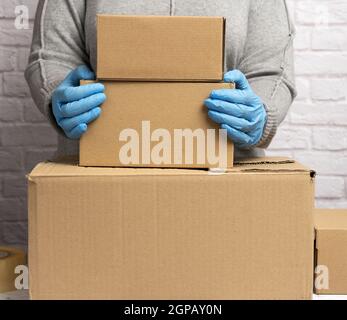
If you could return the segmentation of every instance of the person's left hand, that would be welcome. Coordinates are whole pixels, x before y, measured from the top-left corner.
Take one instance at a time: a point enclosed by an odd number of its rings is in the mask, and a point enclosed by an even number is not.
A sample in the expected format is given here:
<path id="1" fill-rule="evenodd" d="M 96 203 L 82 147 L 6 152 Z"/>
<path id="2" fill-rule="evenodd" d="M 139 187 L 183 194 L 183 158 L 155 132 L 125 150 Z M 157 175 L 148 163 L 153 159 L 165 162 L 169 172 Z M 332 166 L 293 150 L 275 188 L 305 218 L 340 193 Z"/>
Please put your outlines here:
<path id="1" fill-rule="evenodd" d="M 237 89 L 222 89 L 212 91 L 209 98 L 205 100 L 204 104 L 208 109 L 208 115 L 212 120 L 221 125 L 221 128 L 226 130 L 229 137 L 239 149 L 248 149 L 258 144 L 262 137 L 267 118 L 267 114 L 264 105 L 261 100 L 252 90 L 244 74 L 238 70 L 234 70 L 225 74 L 224 79 L 225 82 L 234 82 Z"/>

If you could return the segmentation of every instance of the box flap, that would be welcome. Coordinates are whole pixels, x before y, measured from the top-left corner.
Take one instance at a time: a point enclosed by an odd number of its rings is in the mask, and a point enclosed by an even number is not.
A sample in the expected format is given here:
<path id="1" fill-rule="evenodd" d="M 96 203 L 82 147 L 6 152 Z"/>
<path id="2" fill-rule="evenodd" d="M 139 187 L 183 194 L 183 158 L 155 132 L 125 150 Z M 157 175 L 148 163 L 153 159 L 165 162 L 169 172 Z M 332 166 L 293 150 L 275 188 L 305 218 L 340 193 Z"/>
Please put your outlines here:
<path id="1" fill-rule="evenodd" d="M 281 157 L 261 157 L 257 158 L 245 158 L 235 161 L 235 167 L 229 170 L 231 171 L 254 172 L 258 171 L 261 172 L 279 172 L 306 173 L 310 173 L 311 177 L 315 177 L 315 171 L 313 171 L 292 159 Z"/>
<path id="2" fill-rule="evenodd" d="M 122 168 L 100 167 L 82 167 L 78 166 L 78 159 L 71 157 L 69 158 L 60 159 L 53 162 L 44 162 L 37 165 L 29 175 L 29 179 L 48 176 L 50 177 L 54 176 L 58 177 L 69 176 L 122 176 L 145 175 L 206 175 L 211 173 L 205 169 L 182 169 L 138 168 Z M 264 173 L 268 172 L 281 173 L 291 173 L 295 174 L 310 173 L 311 177 L 314 176 L 314 172 L 301 165 L 293 160 L 282 158 L 256 158 L 252 159 L 244 159 L 236 162 L 235 167 L 224 172 L 216 173 L 221 174 L 256 173 Z"/>
<path id="3" fill-rule="evenodd" d="M 78 161 L 61 161 L 57 162 L 44 162 L 37 165 L 30 174 L 28 178 L 33 179 L 41 177 L 66 177 L 97 176 L 129 176 L 138 175 L 147 176 L 156 175 L 189 175 L 205 173 L 207 172 L 203 170 L 175 169 L 144 168 L 123 168 L 101 167 L 83 167 L 78 165 Z"/>

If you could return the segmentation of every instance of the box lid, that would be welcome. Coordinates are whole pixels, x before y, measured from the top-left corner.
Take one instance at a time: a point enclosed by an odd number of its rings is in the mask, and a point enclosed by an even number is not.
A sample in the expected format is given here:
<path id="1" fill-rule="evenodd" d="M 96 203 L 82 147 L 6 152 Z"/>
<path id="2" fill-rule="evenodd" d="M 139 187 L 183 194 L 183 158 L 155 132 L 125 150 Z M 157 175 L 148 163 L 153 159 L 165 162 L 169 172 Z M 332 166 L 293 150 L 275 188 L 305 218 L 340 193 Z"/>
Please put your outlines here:
<path id="1" fill-rule="evenodd" d="M 29 175 L 29 179 L 33 179 L 43 177 L 98 176 L 114 176 L 153 175 L 207 175 L 212 173 L 219 174 L 257 173 L 270 173 L 303 174 L 308 174 L 312 177 L 315 177 L 315 172 L 305 167 L 296 161 L 284 158 L 274 157 L 269 158 L 262 158 L 244 159 L 236 162 L 235 167 L 226 171 L 219 172 L 217 171 L 210 171 L 202 169 L 170 169 L 148 168 L 119 168 L 97 167 L 82 167 L 78 166 L 78 159 L 70 158 L 61 159 L 54 162 L 44 162 L 37 165 Z"/>

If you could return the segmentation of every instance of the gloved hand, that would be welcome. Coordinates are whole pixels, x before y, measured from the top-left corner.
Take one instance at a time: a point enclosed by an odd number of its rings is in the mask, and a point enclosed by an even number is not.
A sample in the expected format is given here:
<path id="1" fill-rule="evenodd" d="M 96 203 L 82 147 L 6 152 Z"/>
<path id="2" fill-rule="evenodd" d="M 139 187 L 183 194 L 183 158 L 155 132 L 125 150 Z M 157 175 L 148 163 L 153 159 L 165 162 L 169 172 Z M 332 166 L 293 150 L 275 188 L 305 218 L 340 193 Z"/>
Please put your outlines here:
<path id="1" fill-rule="evenodd" d="M 224 79 L 225 82 L 234 82 L 236 86 L 236 90 L 226 89 L 216 90 L 212 91 L 209 98 L 205 100 L 205 104 L 208 109 L 208 115 L 212 120 L 221 125 L 221 129 L 226 129 L 228 136 L 238 148 L 247 149 L 257 144 L 261 139 L 267 119 L 267 114 L 264 106 L 261 100 L 252 90 L 244 74 L 236 69 L 225 74 Z"/>
<path id="2" fill-rule="evenodd" d="M 66 136 L 71 139 L 79 139 L 87 130 L 88 123 L 89 124 L 100 116 L 101 112 L 100 106 L 106 99 L 104 92 L 104 85 L 100 83 L 96 83 L 80 86 L 80 80 L 95 80 L 95 74 L 86 66 L 80 66 L 71 72 L 52 94 L 52 105 L 53 113 L 58 124 L 63 130 Z"/>

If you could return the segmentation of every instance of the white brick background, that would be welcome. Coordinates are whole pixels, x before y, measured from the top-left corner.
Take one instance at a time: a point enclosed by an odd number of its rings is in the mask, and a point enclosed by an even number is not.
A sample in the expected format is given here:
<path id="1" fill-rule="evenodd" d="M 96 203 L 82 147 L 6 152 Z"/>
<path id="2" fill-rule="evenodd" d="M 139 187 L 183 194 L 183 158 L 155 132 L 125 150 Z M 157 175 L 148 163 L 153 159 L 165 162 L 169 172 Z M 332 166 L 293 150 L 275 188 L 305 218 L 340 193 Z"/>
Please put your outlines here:
<path id="1" fill-rule="evenodd" d="M 318 174 L 316 195 L 318 207 L 347 207 L 347 0 L 287 0 L 298 32 L 295 43 L 297 84 L 299 95 L 286 120 L 280 128 L 277 136 L 267 154 L 290 156 L 317 170 Z M 0 244 L 25 245 L 27 241 L 26 186 L 25 175 L 37 162 L 46 158 L 54 152 L 56 143 L 56 136 L 45 120 L 35 108 L 31 99 L 23 76 L 31 40 L 32 26 L 37 0 L 1 0 L 0 5 Z M 18 30 L 14 27 L 15 5 L 28 5 L 31 20 L 29 30 Z"/>
<path id="2" fill-rule="evenodd" d="M 55 151 L 56 139 L 55 132 L 50 128 L 46 121 L 36 109 L 31 99 L 23 74 L 27 62 L 32 32 L 32 26 L 36 8 L 37 0 L 0 0 L 0 7 L 0 244 L 25 245 L 27 240 L 26 182 L 25 174 L 30 171 L 35 164 L 51 155 Z M 30 26 L 28 30 L 17 30 L 14 25 L 15 13 L 15 5 L 27 5 L 30 13 Z"/>
<path id="3" fill-rule="evenodd" d="M 297 35 L 295 42 L 295 62 L 298 96 L 285 121 L 282 125 L 268 152 L 269 155 L 288 155 L 315 169 L 318 174 L 316 185 L 316 207 L 341 208 L 347 208 L 347 0 L 287 0 L 296 28 Z"/>

